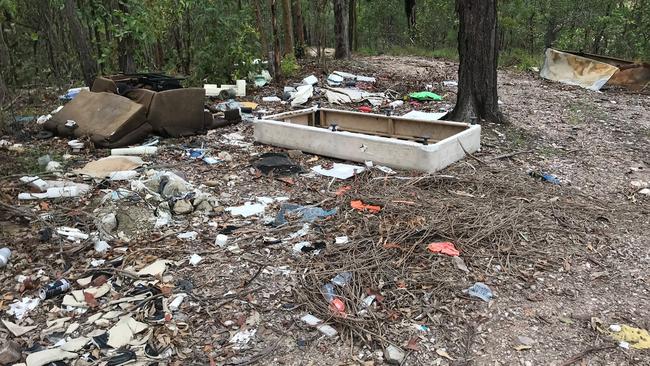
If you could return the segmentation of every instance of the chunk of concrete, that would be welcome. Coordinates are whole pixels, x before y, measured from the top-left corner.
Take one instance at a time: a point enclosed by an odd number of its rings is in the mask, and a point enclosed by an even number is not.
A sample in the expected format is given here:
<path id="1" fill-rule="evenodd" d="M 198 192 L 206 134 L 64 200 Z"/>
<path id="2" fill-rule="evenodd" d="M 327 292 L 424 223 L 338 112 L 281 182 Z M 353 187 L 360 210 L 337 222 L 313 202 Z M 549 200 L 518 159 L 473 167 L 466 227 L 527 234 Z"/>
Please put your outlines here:
<path id="1" fill-rule="evenodd" d="M 392 345 L 390 345 L 385 349 L 384 353 L 384 357 L 386 362 L 390 364 L 394 364 L 397 365 L 401 364 L 404 359 L 406 356 L 405 352 L 400 348 Z"/>

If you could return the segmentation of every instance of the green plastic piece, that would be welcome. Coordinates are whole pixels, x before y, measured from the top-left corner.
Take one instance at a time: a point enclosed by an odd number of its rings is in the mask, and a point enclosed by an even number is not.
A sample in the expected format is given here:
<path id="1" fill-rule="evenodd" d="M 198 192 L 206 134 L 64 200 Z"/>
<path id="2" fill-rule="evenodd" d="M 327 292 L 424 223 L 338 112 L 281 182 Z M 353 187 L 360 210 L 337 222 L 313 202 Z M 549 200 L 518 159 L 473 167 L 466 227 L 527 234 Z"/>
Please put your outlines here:
<path id="1" fill-rule="evenodd" d="M 412 99 L 420 101 L 442 101 L 443 99 L 441 96 L 431 92 L 427 91 L 424 91 L 420 92 L 415 92 L 408 95 Z"/>

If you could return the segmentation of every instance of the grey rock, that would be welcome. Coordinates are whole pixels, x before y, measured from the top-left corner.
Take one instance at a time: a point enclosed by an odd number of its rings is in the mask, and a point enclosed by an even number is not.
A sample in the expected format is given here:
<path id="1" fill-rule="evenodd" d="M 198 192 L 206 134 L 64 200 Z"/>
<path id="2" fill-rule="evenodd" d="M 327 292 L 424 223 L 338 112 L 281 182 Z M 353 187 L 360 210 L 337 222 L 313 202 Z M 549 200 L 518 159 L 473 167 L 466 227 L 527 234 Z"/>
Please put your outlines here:
<path id="1" fill-rule="evenodd" d="M 401 348 L 390 345 L 385 349 L 384 354 L 384 358 L 387 363 L 392 364 L 396 364 L 398 365 L 402 363 L 402 362 L 406 356 L 405 352 L 401 349 Z"/>

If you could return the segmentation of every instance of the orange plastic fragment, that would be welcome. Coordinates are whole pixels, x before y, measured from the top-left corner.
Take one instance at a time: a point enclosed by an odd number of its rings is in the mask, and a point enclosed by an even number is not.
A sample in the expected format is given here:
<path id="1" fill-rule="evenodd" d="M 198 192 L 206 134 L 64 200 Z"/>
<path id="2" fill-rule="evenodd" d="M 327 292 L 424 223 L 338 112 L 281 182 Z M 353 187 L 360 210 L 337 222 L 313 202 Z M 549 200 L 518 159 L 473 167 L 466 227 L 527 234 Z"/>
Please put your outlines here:
<path id="1" fill-rule="evenodd" d="M 378 213 L 382 210 L 380 206 L 376 206 L 364 204 L 361 200 L 353 200 L 355 201 L 351 201 L 351 207 L 354 209 L 361 211 L 368 211 L 372 213 Z"/>
<path id="2" fill-rule="evenodd" d="M 345 311 L 345 304 L 341 299 L 337 298 L 335 298 L 330 302 L 330 306 L 334 312 L 340 313 L 344 313 Z"/>
<path id="3" fill-rule="evenodd" d="M 433 242 L 435 243 L 430 243 L 428 246 L 428 250 L 434 253 L 440 253 L 455 257 L 460 255 L 460 253 L 455 247 L 453 243 L 449 242 Z"/>

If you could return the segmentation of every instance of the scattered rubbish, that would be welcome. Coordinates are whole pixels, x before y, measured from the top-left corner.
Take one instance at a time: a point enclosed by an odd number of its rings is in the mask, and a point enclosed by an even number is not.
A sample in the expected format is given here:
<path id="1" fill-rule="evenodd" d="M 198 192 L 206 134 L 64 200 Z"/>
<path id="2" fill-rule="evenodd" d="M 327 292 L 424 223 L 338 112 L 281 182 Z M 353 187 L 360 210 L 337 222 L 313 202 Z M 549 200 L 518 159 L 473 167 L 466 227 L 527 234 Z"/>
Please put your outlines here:
<path id="1" fill-rule="evenodd" d="M 313 85 L 302 85 L 297 87 L 297 92 L 292 96 L 291 101 L 291 106 L 296 107 L 306 103 L 313 95 Z"/>
<path id="2" fill-rule="evenodd" d="M 533 178 L 537 178 L 550 183 L 552 184 L 559 185 L 561 184 L 560 179 L 555 176 L 551 174 L 547 173 L 534 171 L 530 171 L 528 174 Z"/>
<path id="3" fill-rule="evenodd" d="M 623 342 L 627 343 L 627 346 L 634 349 L 650 349 L 650 334 L 647 330 L 633 327 L 624 324 L 622 325 L 614 325 L 614 329 L 610 326 L 610 331 L 606 332 L 607 334 L 615 340 L 623 343 Z"/>
<path id="4" fill-rule="evenodd" d="M 190 232 L 179 233 L 177 236 L 177 238 L 182 239 L 192 240 L 196 240 L 198 236 L 198 233 L 195 231 L 188 231 Z"/>
<path id="5" fill-rule="evenodd" d="M 339 274 L 338 274 L 330 281 L 334 284 L 342 287 L 346 285 L 352 278 L 352 273 L 350 272 L 344 272 Z"/>
<path id="6" fill-rule="evenodd" d="M 21 326 L 11 322 L 7 320 L 2 319 L 2 322 L 7 329 L 16 337 L 19 337 L 37 328 L 37 326 Z"/>
<path id="7" fill-rule="evenodd" d="M 379 165 L 375 167 L 376 168 L 386 174 L 392 175 L 397 173 L 392 169 L 388 167 Z"/>
<path id="8" fill-rule="evenodd" d="M 650 67 L 647 63 L 631 61 L 579 52 L 562 51 L 546 48 L 544 63 L 539 75 L 549 80 L 556 81 L 569 85 L 576 85 L 596 92 L 605 86 L 620 86 L 639 91 L 646 87 L 650 81 Z"/>
<path id="9" fill-rule="evenodd" d="M 255 335 L 258 329 L 250 329 L 246 330 L 242 330 L 234 334 L 230 339 L 230 343 L 233 344 L 233 349 L 241 349 L 246 346 L 246 345 Z"/>
<path id="10" fill-rule="evenodd" d="M 335 244 L 347 244 L 349 240 L 350 239 L 346 236 L 342 236 L 340 237 L 336 237 L 335 240 Z"/>
<path id="11" fill-rule="evenodd" d="M 76 140 L 71 140 L 68 142 L 68 146 L 73 149 L 73 151 L 77 152 L 84 148 L 85 144 L 81 141 L 74 139 Z"/>
<path id="12" fill-rule="evenodd" d="M 39 294 L 40 299 L 43 300 L 50 299 L 55 297 L 66 292 L 71 289 L 71 284 L 65 279 L 60 279 L 40 289 Z"/>
<path id="13" fill-rule="evenodd" d="M 4 248 L 0 249 L 0 268 L 5 267 L 8 263 L 12 253 L 10 249 L 6 247 L 2 247 Z"/>
<path id="14" fill-rule="evenodd" d="M 22 356 L 21 348 L 19 344 L 11 340 L 3 340 L 2 344 L 0 347 L 0 365 L 18 365 L 17 362 L 21 360 Z"/>
<path id="15" fill-rule="evenodd" d="M 89 235 L 84 233 L 78 229 L 76 228 L 62 227 L 60 227 L 56 229 L 56 233 L 66 238 L 67 240 L 75 242 L 81 240 L 85 240 L 89 238 Z"/>
<path id="16" fill-rule="evenodd" d="M 170 302 L 168 306 L 170 310 L 175 311 L 177 311 L 184 300 L 188 295 L 184 293 L 180 293 Z"/>
<path id="17" fill-rule="evenodd" d="M 441 119 L 448 114 L 446 113 L 448 112 L 433 113 L 423 112 L 421 111 L 413 110 L 403 115 L 402 117 L 416 120 L 431 121 L 436 121 Z"/>
<path id="18" fill-rule="evenodd" d="M 79 337 L 77 338 L 71 339 L 69 340 L 60 347 L 62 351 L 73 352 L 78 352 L 82 350 L 90 341 L 90 338 L 84 337 Z"/>
<path id="19" fill-rule="evenodd" d="M 619 325 L 617 324 L 613 324 L 609 326 L 609 330 L 613 332 L 620 332 L 622 329 L 623 328 Z"/>
<path id="20" fill-rule="evenodd" d="M 353 209 L 364 212 L 365 211 L 367 211 L 373 213 L 379 213 L 381 210 L 381 206 L 371 205 L 365 204 L 360 200 L 352 200 L 350 204 Z"/>
<path id="21" fill-rule="evenodd" d="M 81 169 L 73 171 L 74 173 L 88 176 L 94 178 L 108 178 L 112 180 L 129 180 L 133 178 L 131 175 L 132 173 L 138 174 L 133 170 L 140 167 L 144 164 L 141 158 L 134 156 L 110 156 L 89 162 Z"/>
<path id="22" fill-rule="evenodd" d="M 271 75 L 270 74 L 267 70 L 263 70 L 260 74 L 254 76 L 254 82 L 257 87 L 262 87 L 269 83 L 272 79 Z"/>
<path id="23" fill-rule="evenodd" d="M 233 207 L 229 207 L 224 210 L 231 213 L 231 215 L 236 216 L 248 217 L 263 214 L 265 211 L 268 205 L 274 202 L 283 202 L 289 199 L 285 197 L 278 197 L 274 199 L 267 197 L 256 197 L 257 203 L 251 202 L 245 202 L 243 206 Z"/>
<path id="24" fill-rule="evenodd" d="M 639 194 L 648 195 L 650 196 L 650 188 L 644 188 L 638 191 Z"/>
<path id="25" fill-rule="evenodd" d="M 329 85 L 334 86 L 338 86 L 345 83 L 346 80 L 353 83 L 356 82 L 375 83 L 377 78 L 351 74 L 344 72 L 339 71 L 335 71 L 329 75 L 327 81 Z"/>
<path id="26" fill-rule="evenodd" d="M 189 259 L 189 263 L 193 266 L 195 266 L 200 262 L 201 262 L 203 258 L 200 255 L 196 254 L 192 254 Z"/>
<path id="27" fill-rule="evenodd" d="M 452 258 L 452 262 L 455 266 L 458 269 L 466 273 L 469 273 L 469 270 L 467 266 L 462 258 L 458 256 L 453 256 Z"/>
<path id="28" fill-rule="evenodd" d="M 264 102 L 281 102 L 282 100 L 282 99 L 276 96 L 270 96 L 266 97 L 263 97 L 262 100 Z"/>
<path id="29" fill-rule="evenodd" d="M 439 253 L 448 255 L 454 257 L 460 256 L 460 253 L 455 247 L 453 243 L 449 242 L 435 242 L 428 245 L 428 250 L 434 253 Z"/>
<path id="30" fill-rule="evenodd" d="M 404 101 L 402 100 L 397 100 L 390 103 L 389 102 L 389 107 L 394 108 L 392 109 L 398 108 L 404 105 Z"/>
<path id="31" fill-rule="evenodd" d="M 170 261 L 159 259 L 154 262 L 148 265 L 136 273 L 139 276 L 143 276 L 150 275 L 156 277 L 161 276 L 166 271 L 168 262 Z"/>
<path id="32" fill-rule="evenodd" d="M 317 219 L 331 216 L 337 214 L 337 208 L 328 211 L 318 207 L 310 207 L 293 204 L 282 204 L 280 210 L 276 216 L 274 223 L 277 226 L 287 223 L 287 215 L 300 217 L 302 222 L 312 222 Z"/>
<path id="33" fill-rule="evenodd" d="M 443 81 L 443 85 L 446 87 L 456 87 L 458 86 L 458 82 L 456 81 Z"/>
<path id="34" fill-rule="evenodd" d="M 23 200 L 48 199 L 59 198 L 71 198 L 83 195 L 90 191 L 91 187 L 86 184 L 70 182 L 70 181 L 42 181 L 34 180 L 35 184 L 47 183 L 41 188 L 45 188 L 44 193 L 21 193 L 18 195 L 18 199 Z M 51 161 L 48 166 L 52 163 Z"/>
<path id="35" fill-rule="evenodd" d="M 264 153 L 251 165 L 266 175 L 271 175 L 269 174 L 284 176 L 294 174 L 303 173 L 304 170 L 301 166 L 290 160 L 286 153 Z"/>
<path id="36" fill-rule="evenodd" d="M 401 365 L 405 358 L 406 354 L 402 349 L 393 345 L 389 345 L 384 352 L 384 358 L 387 363 L 397 365 Z"/>
<path id="37" fill-rule="evenodd" d="M 440 356 L 448 359 L 449 360 L 453 361 L 454 360 L 448 353 L 445 348 L 438 348 L 437 350 L 436 348 L 436 353 Z"/>
<path id="38" fill-rule="evenodd" d="M 371 107 L 366 106 L 357 107 L 359 108 L 357 109 L 361 112 L 367 113 L 371 113 L 373 111 Z"/>
<path id="39" fill-rule="evenodd" d="M 318 78 L 314 75 L 310 75 L 302 80 L 302 83 L 305 84 L 310 85 L 314 85 L 318 83 Z"/>
<path id="40" fill-rule="evenodd" d="M 326 324 L 320 319 L 310 314 L 307 314 L 303 316 L 302 315 L 301 320 L 307 324 L 318 329 L 322 333 L 329 337 L 333 337 L 337 335 L 338 332 L 332 327 Z"/>
<path id="41" fill-rule="evenodd" d="M 215 245 L 216 245 L 223 248 L 227 243 L 228 239 L 228 237 L 227 235 L 219 234 L 216 237 L 215 241 Z"/>
<path id="42" fill-rule="evenodd" d="M 339 163 L 334 163 L 329 167 L 319 165 L 311 168 L 311 170 L 321 175 L 332 177 L 345 180 L 350 178 L 355 175 L 365 171 L 365 167 L 358 166 Z"/>
<path id="43" fill-rule="evenodd" d="M 134 319 L 130 316 L 122 318 L 108 331 L 108 340 L 106 344 L 116 349 L 124 346 L 130 343 L 135 335 L 149 328 L 147 324 L 139 322 Z"/>
<path id="44" fill-rule="evenodd" d="M 15 300 L 13 303 L 9 304 L 9 308 L 7 311 L 7 315 L 13 315 L 16 319 L 20 320 L 30 311 L 36 308 L 40 302 L 40 299 L 34 298 L 25 297 L 20 300 Z"/>
<path id="45" fill-rule="evenodd" d="M 347 88 L 329 88 L 325 90 L 325 95 L 329 103 L 336 104 L 340 104 L 357 103 L 367 101 L 373 106 L 380 106 L 386 98 L 385 93 L 372 93 L 357 89 Z"/>
<path id="46" fill-rule="evenodd" d="M 338 188 L 335 193 L 336 196 L 340 196 L 344 194 L 353 188 L 350 186 L 343 186 L 339 188 Z"/>
<path id="47" fill-rule="evenodd" d="M 470 296 L 479 298 L 486 302 L 488 302 L 492 299 L 493 295 L 492 290 L 485 284 L 481 282 L 477 282 L 466 290 Z"/>
<path id="48" fill-rule="evenodd" d="M 156 154 L 159 148 L 155 146 L 139 146 L 137 147 L 123 148 L 119 148 L 111 149 L 111 155 L 115 156 L 124 155 L 149 155 Z"/>
<path id="49" fill-rule="evenodd" d="M 238 97 L 242 97 L 246 96 L 246 80 L 236 80 L 236 85 L 231 85 L 225 84 L 218 86 L 215 84 L 204 84 L 205 95 L 209 97 L 219 97 L 223 99 L 236 96 Z"/>
<path id="50" fill-rule="evenodd" d="M 630 343 L 625 341 L 620 341 L 619 343 L 619 347 L 620 347 L 627 350 L 630 348 Z"/>
<path id="51" fill-rule="evenodd" d="M 37 118 L 37 124 L 43 124 L 48 121 L 52 118 L 52 115 L 50 114 L 46 114 L 48 115 L 42 115 Z"/>
<path id="52" fill-rule="evenodd" d="M 49 172 L 55 172 L 61 170 L 62 166 L 62 164 L 56 161 L 49 161 L 46 165 L 46 171 Z"/>
<path id="53" fill-rule="evenodd" d="M 419 92 L 410 93 L 408 98 L 422 102 L 423 101 L 441 101 L 444 99 L 439 95 L 429 91 L 423 91 Z"/>
<path id="54" fill-rule="evenodd" d="M 316 243 L 312 243 L 308 241 L 302 241 L 294 244 L 293 248 L 294 252 L 299 253 L 312 253 L 317 256 L 323 248 L 324 250 L 326 247 L 325 243 L 321 242 Z M 296 237 L 303 236 L 301 235 L 297 235 Z"/>

